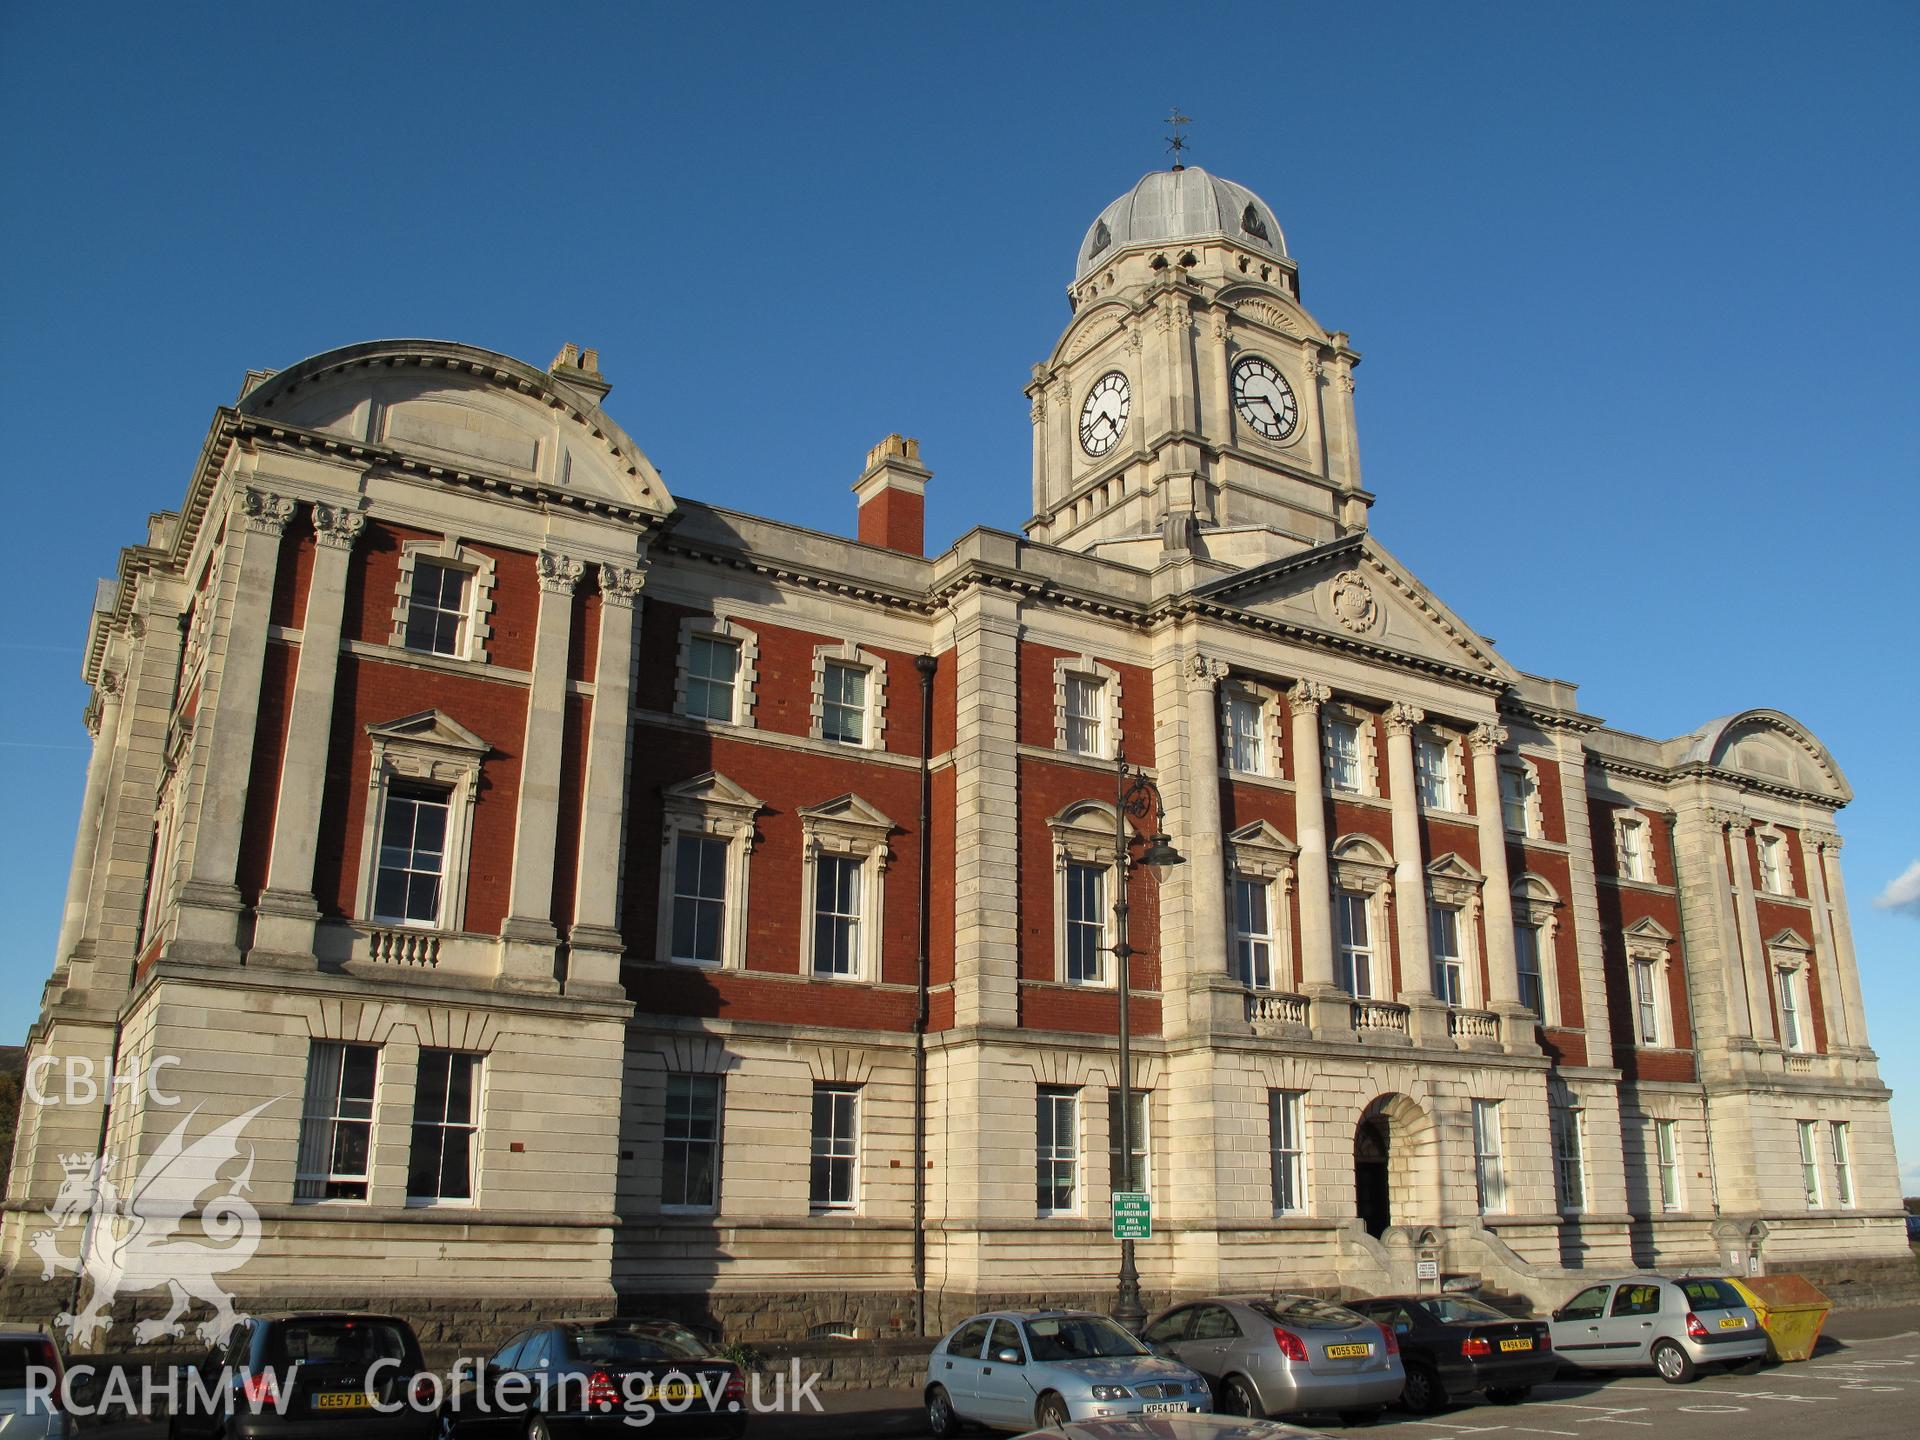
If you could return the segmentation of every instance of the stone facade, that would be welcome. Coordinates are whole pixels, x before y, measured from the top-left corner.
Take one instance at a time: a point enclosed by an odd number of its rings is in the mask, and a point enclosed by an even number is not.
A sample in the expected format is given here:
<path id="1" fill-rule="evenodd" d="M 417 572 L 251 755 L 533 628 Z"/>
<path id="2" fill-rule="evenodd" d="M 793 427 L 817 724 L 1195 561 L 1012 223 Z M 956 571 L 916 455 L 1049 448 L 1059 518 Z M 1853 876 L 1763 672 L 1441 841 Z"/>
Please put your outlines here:
<path id="1" fill-rule="evenodd" d="M 676 497 L 608 413 L 596 355 L 568 346 L 546 371 L 459 344 L 372 342 L 260 375 L 218 413 L 180 509 L 157 515 L 99 594 L 86 661 L 93 745 L 60 944 L 29 1048 L 42 1078 L 160 1068 L 166 1082 L 23 1106 L 0 1253 L 7 1309 L 43 1319 L 72 1283 L 42 1280 L 42 1232 L 70 1255 L 104 1136 L 106 1183 L 126 1195 L 169 1145 L 244 1114 L 259 1248 L 223 1281 L 246 1305 L 377 1304 L 479 1340 L 527 1311 L 673 1311 L 754 1339 L 914 1334 L 1001 1298 L 1096 1303 L 1111 1290 L 1118 1011 L 1111 908 L 1122 886 L 1130 909 L 1132 1051 L 1155 1233 L 1137 1249 L 1149 1299 L 1261 1286 L 1364 1290 L 1415 1284 L 1418 1262 L 1546 1303 L 1586 1273 L 1643 1264 L 1822 1268 L 1868 1287 L 1905 1245 L 1886 1100 L 1867 1037 L 1833 819 L 1851 792 L 1820 741 L 1780 711 L 1750 709 L 1665 742 L 1607 729 L 1564 683 L 1519 673 L 1377 542 L 1358 466 L 1351 345 L 1307 314 L 1277 222 L 1243 190 L 1182 170 L 1148 178 L 1088 232 L 1061 342 L 1031 377 L 1034 513 L 1022 534 L 976 529 L 937 557 L 921 553 L 926 470 L 915 443 L 891 436 L 866 457 L 855 541 Z M 1156 784 L 1162 808 L 1121 817 L 1130 837 L 1164 824 L 1188 861 L 1156 883 L 1114 847 L 1120 755 Z M 118 1312 L 167 1310 L 150 1289 Z"/>

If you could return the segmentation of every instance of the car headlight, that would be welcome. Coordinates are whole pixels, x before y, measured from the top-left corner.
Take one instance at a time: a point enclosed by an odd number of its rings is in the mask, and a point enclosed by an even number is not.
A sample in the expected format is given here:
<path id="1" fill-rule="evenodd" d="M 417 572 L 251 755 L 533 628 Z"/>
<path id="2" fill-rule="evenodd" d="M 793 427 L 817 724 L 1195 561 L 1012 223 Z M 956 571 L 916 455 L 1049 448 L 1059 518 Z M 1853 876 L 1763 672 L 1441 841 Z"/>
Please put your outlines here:
<path id="1" fill-rule="evenodd" d="M 1105 1385 L 1095 1385 L 1090 1389 L 1094 1399 L 1103 1401 L 1120 1400 L 1130 1398 L 1130 1392 L 1125 1386 Z"/>

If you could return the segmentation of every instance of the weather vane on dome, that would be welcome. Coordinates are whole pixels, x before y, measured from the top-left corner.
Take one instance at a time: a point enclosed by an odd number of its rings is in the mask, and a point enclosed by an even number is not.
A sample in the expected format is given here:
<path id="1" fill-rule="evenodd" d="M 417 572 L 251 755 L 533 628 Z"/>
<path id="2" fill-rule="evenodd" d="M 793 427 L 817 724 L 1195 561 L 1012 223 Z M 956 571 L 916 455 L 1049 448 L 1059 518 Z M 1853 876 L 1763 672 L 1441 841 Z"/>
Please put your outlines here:
<path id="1" fill-rule="evenodd" d="M 1174 128 L 1174 133 L 1167 137 L 1168 143 L 1167 148 L 1175 155 L 1172 170 L 1184 170 L 1183 153 L 1190 146 L 1184 134 L 1184 128 L 1192 123 L 1191 118 L 1181 113 L 1176 105 L 1165 121 Z"/>

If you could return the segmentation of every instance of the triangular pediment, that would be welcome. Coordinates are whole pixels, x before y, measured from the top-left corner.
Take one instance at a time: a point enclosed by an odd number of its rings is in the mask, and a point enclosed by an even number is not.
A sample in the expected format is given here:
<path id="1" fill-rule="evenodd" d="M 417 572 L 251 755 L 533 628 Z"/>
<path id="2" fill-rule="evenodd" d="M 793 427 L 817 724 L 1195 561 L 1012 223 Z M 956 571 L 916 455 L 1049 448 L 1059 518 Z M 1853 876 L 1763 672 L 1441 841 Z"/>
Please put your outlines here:
<path id="1" fill-rule="evenodd" d="M 1449 852 L 1432 860 L 1426 867 L 1429 877 L 1451 879 L 1479 883 L 1483 878 L 1482 874 L 1469 862 L 1455 852 Z"/>
<path id="2" fill-rule="evenodd" d="M 1434 667 L 1517 683 L 1520 675 L 1472 628 L 1364 531 L 1213 581 L 1196 591 L 1197 598 L 1247 615 L 1250 620 L 1321 634 L 1348 648 L 1365 648 L 1427 668 Z"/>
<path id="3" fill-rule="evenodd" d="M 800 808 L 797 812 L 804 821 L 816 824 L 829 823 L 887 832 L 895 828 L 893 821 L 875 807 L 857 795 L 850 792 L 816 806 Z"/>
<path id="4" fill-rule="evenodd" d="M 748 812 L 757 812 L 765 807 L 762 802 L 736 783 L 717 772 L 709 771 L 680 783 L 662 789 L 663 798 L 671 805 L 730 808 Z"/>
<path id="5" fill-rule="evenodd" d="M 1624 929 L 1623 933 L 1626 938 L 1665 942 L 1673 940 L 1672 934 L 1656 920 L 1650 917 L 1642 917 Z"/>
<path id="6" fill-rule="evenodd" d="M 1291 839 L 1265 819 L 1259 819 L 1232 831 L 1227 838 L 1234 845 L 1269 849 L 1290 854 L 1297 853 L 1298 847 Z"/>
<path id="7" fill-rule="evenodd" d="M 1812 947 L 1809 942 L 1796 931 L 1791 928 L 1785 928 L 1770 938 L 1766 943 L 1770 949 L 1788 949 L 1811 953 Z"/>
<path id="8" fill-rule="evenodd" d="M 366 726 L 368 735 L 378 740 L 416 745 L 425 745 L 483 755 L 492 748 L 489 743 L 438 710 L 429 710 L 395 720 Z"/>

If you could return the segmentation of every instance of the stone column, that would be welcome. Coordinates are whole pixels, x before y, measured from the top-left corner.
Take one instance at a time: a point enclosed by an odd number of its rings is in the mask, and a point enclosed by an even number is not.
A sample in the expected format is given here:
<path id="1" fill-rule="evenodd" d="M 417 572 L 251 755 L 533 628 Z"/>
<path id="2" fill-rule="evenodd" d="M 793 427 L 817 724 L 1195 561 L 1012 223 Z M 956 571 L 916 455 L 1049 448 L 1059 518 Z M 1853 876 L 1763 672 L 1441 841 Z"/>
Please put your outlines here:
<path id="1" fill-rule="evenodd" d="M 55 969 L 63 972 L 82 930 L 87 911 L 93 868 L 100 839 L 100 823 L 117 733 L 123 682 L 115 672 L 103 672 L 97 685 L 95 701 L 86 716 L 93 738 L 62 921 L 56 948 Z"/>
<path id="2" fill-rule="evenodd" d="M 1611 1029 L 1604 974 L 1604 946 L 1598 908 L 1598 883 L 1592 845 L 1592 816 L 1588 798 L 1585 747 L 1576 734 L 1562 730 L 1549 732 L 1556 752 L 1569 857 L 1570 892 L 1568 921 L 1560 926 L 1554 956 L 1555 971 L 1571 965 L 1577 975 L 1589 1064 L 1599 1069 L 1613 1066 Z M 1557 985 L 1558 974 L 1543 975 L 1543 984 Z"/>
<path id="3" fill-rule="evenodd" d="M 1230 882 L 1222 826 L 1219 787 L 1219 725 L 1217 687 L 1228 671 L 1224 662 L 1194 652 L 1179 667 L 1184 694 L 1186 743 L 1177 762 L 1186 769 L 1186 814 L 1178 818 L 1177 845 L 1187 852 L 1189 863 L 1180 868 L 1188 885 L 1190 933 L 1185 947 L 1190 959 L 1189 985 L 1198 991 L 1229 985 L 1227 889 Z"/>
<path id="4" fill-rule="evenodd" d="M 1413 1010 L 1410 1020 L 1415 1039 L 1445 1043 L 1449 1033 L 1443 1004 L 1435 997 L 1427 907 L 1427 888 L 1419 821 L 1419 803 L 1413 743 L 1414 730 L 1425 718 L 1423 710 L 1404 702 L 1391 705 L 1385 715 L 1395 871 L 1394 879 L 1396 932 L 1401 974 L 1400 999 Z"/>
<path id="5" fill-rule="evenodd" d="M 1726 816 L 1731 854 L 1731 875 L 1739 935 L 1742 977 L 1747 994 L 1753 1034 L 1757 1040 L 1778 1040 L 1778 1033 L 1774 1021 L 1767 959 L 1760 928 L 1752 876 L 1752 863 L 1749 836 L 1755 822 L 1744 816 Z"/>
<path id="6" fill-rule="evenodd" d="M 1835 945 L 1835 968 L 1847 1009 L 1849 1044 L 1868 1058 L 1872 1057 L 1866 1013 L 1862 994 L 1840 859 L 1842 840 L 1838 834 L 1828 834 L 1823 841 L 1823 849 L 1829 869 L 1825 877 L 1831 902 Z"/>
<path id="7" fill-rule="evenodd" d="M 574 592 L 586 568 L 581 560 L 544 550 L 538 557 L 541 595 L 521 766 L 509 914 L 502 927 L 502 981 L 521 988 L 557 989 L 553 966 L 558 934 L 552 922 L 552 890 L 558 823 L 565 701 Z"/>
<path id="8" fill-rule="evenodd" d="M 1209 329 L 1211 339 L 1208 384 L 1208 414 L 1200 428 L 1218 436 L 1224 436 L 1232 432 L 1236 422 L 1232 414 L 1231 395 L 1231 357 L 1229 341 L 1230 330 L 1227 311 L 1217 308 L 1212 314 Z"/>
<path id="9" fill-rule="evenodd" d="M 312 891 L 319 822 L 324 798 L 346 591 L 352 550 L 366 522 L 361 512 L 319 502 L 312 509 L 316 543 L 279 784 L 266 889 L 259 897 L 252 960 L 271 962 L 277 958 L 304 964 L 313 960 L 314 931 L 320 912 Z"/>
<path id="10" fill-rule="evenodd" d="M 297 507 L 292 499 L 249 486 L 241 493 L 229 516 L 229 534 L 237 536 L 238 555 L 233 593 L 208 598 L 227 607 L 223 649 L 210 695 L 202 695 L 194 749 L 204 755 L 187 877 L 180 891 L 173 954 L 206 963 L 237 963 L 241 903 L 236 876 L 251 770 L 267 633 L 282 536 Z"/>
<path id="11" fill-rule="evenodd" d="M 619 964 L 624 947 L 620 927 L 620 878 L 622 871 L 632 716 L 632 686 L 644 571 L 628 567 L 602 563 L 599 568 L 600 617 L 587 750 L 574 921 L 569 938 L 568 992 L 619 986 Z"/>
<path id="12" fill-rule="evenodd" d="M 1529 1053 L 1537 1050 L 1532 1012 L 1520 1003 L 1513 926 L 1513 905 L 1499 790 L 1498 749 L 1509 737 L 1505 727 L 1482 723 L 1470 734 L 1468 742 L 1473 756 L 1476 817 L 1483 877 L 1484 929 L 1488 953 L 1489 1007 L 1501 1016 L 1503 1045 L 1510 1051 Z"/>
<path id="13" fill-rule="evenodd" d="M 1313 1029 L 1337 1034 L 1351 1030 L 1351 1011 L 1347 996 L 1335 983 L 1334 944 L 1320 734 L 1320 707 L 1331 698 L 1331 688 L 1319 682 L 1302 679 L 1287 692 L 1292 717 L 1291 738 L 1295 776 L 1295 806 L 1303 991 L 1310 998 Z"/>

